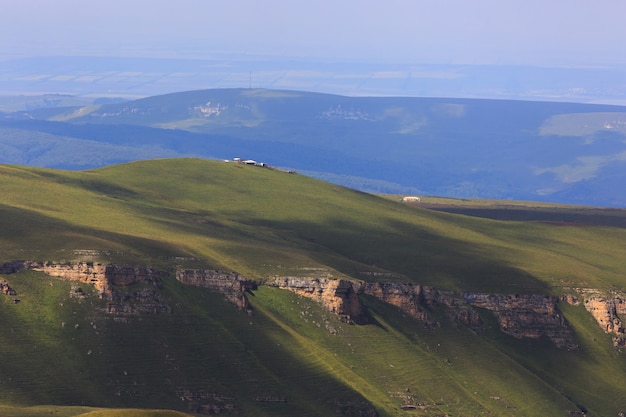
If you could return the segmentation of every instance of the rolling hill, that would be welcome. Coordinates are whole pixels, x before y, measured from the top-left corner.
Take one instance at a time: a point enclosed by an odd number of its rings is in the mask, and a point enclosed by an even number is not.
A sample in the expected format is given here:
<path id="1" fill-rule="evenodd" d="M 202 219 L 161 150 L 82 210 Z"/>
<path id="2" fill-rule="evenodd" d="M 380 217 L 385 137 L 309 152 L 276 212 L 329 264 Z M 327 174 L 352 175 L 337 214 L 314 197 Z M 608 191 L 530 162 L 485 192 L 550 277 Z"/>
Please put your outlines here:
<path id="1" fill-rule="evenodd" d="M 382 416 L 487 415 L 505 416 L 614 415 L 626 411 L 626 390 L 621 382 L 625 371 L 622 303 L 626 293 L 623 211 L 519 203 L 529 215 L 516 213 L 516 221 L 483 218 L 426 209 L 420 203 L 408 204 L 271 168 L 187 158 L 141 161 L 83 171 L 58 170 L 11 165 L 0 166 L 0 273 L 0 317 L 4 328 L 0 348 L 0 408 L 7 416 L 43 413 L 114 415 L 116 409 L 175 410 L 191 414 L 255 415 Z M 141 415 L 167 415 L 165 411 L 135 411 Z"/>
<path id="2" fill-rule="evenodd" d="M 543 201 L 588 205 L 626 207 L 626 196 L 619 189 L 626 179 L 626 112 L 623 106 L 499 100 L 393 97 L 353 97 L 293 91 L 254 89 L 214 89 L 169 94 L 125 102 L 69 107 L 52 107 L 5 114 L 0 120 L 0 148 L 4 156 L 0 162 L 67 169 L 84 169 L 140 159 L 188 156 L 219 159 L 244 157 L 295 170 L 320 179 L 368 192 L 407 193 L 464 198 L 488 198 Z"/>

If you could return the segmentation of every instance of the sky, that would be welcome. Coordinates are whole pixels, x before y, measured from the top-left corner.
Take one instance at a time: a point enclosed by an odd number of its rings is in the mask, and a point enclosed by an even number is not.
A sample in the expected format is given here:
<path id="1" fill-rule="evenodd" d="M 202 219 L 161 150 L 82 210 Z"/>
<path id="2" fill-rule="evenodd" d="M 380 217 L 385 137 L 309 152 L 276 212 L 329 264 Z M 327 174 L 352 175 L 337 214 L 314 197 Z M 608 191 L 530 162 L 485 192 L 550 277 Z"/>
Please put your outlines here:
<path id="1" fill-rule="evenodd" d="M 537 66 L 626 66 L 626 0 L 314 0 L 33 0 L 0 0 L 0 58 L 19 56 L 59 55 L 144 56 L 182 58 L 205 58 L 216 52 L 329 60 L 425 64 L 517 64 Z"/>

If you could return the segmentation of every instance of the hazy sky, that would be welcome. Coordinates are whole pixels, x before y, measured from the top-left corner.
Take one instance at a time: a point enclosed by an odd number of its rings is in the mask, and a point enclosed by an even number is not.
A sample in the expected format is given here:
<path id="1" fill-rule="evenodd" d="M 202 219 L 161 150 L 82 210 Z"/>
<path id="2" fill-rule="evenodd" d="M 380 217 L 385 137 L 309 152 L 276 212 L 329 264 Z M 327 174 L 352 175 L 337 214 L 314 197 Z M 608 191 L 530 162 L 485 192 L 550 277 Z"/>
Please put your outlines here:
<path id="1" fill-rule="evenodd" d="M 142 55 L 147 56 L 206 57 L 215 51 L 336 59 L 407 63 L 470 63 L 552 65 L 626 65 L 626 0 L 306 0 L 0 0 L 0 52 L 3 56 L 48 54 L 79 55 Z"/>

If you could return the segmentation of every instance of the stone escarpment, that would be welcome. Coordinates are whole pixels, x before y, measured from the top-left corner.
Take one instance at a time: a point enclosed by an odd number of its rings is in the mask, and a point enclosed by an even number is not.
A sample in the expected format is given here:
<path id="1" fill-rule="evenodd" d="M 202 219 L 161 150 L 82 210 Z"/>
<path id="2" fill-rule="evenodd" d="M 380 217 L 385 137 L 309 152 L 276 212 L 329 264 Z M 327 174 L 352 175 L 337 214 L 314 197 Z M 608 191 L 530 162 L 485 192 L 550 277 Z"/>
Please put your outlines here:
<path id="1" fill-rule="evenodd" d="M 314 300 L 346 322 L 362 323 L 368 320 L 360 295 L 366 295 L 397 307 L 405 314 L 423 322 L 430 327 L 440 325 L 431 317 L 430 308 L 439 305 L 446 306 L 445 310 L 452 321 L 466 326 L 478 332 L 484 330 L 484 324 L 476 308 L 487 309 L 497 318 L 501 331 L 517 338 L 538 338 L 544 336 L 553 341 L 555 345 L 572 349 L 576 348 L 571 330 L 557 308 L 558 298 L 539 295 L 504 295 L 440 291 L 432 287 L 406 283 L 370 283 L 343 279 L 296 277 L 278 277 L 267 281 L 265 285 L 281 288 Z M 113 314 L 132 314 L 138 312 L 158 313 L 171 311 L 161 289 L 161 278 L 167 273 L 152 268 L 81 262 L 73 264 L 21 261 L 0 265 L 0 273 L 14 273 L 22 269 L 40 271 L 54 277 L 93 285 L 99 293 L 101 298 L 108 300 L 107 311 Z M 186 285 L 207 288 L 219 293 L 238 308 L 252 312 L 245 293 L 258 288 L 256 283 L 237 273 L 203 269 L 180 269 L 175 272 L 176 279 Z M 610 308 L 600 307 L 599 302 L 588 302 L 589 306 L 596 305 L 594 317 L 605 311 L 607 327 L 623 333 L 623 325 L 610 313 L 617 310 L 615 299 Z M 0 287 L 1 291 L 9 291 L 7 285 Z"/>
<path id="2" fill-rule="evenodd" d="M 236 273 L 213 270 L 195 269 L 180 269 L 176 271 L 176 279 L 184 284 L 198 287 L 209 288 L 223 295 L 230 302 L 241 309 L 250 310 L 248 300 L 245 293 L 257 289 L 257 284 Z"/>
<path id="3" fill-rule="evenodd" d="M 147 267 L 131 266 L 86 262 L 70 263 L 62 263 L 31 261 L 14 261 L 0 264 L 0 274 L 13 274 L 23 270 L 30 270 L 42 272 L 50 276 L 91 285 L 98 291 L 99 297 L 107 301 L 107 312 L 116 315 L 127 315 L 137 313 L 164 313 L 172 311 L 162 290 L 162 278 L 168 275 L 168 272 Z M 257 284 L 236 273 L 201 269 L 179 269 L 174 273 L 177 280 L 187 285 L 207 288 L 221 294 L 230 302 L 241 309 L 251 311 L 245 293 L 255 289 Z M 4 281 L 0 281 L 0 291 L 15 296 L 15 291 Z"/>
<path id="4" fill-rule="evenodd" d="M 321 303 L 329 311 L 338 315 L 345 321 L 362 322 L 366 320 L 364 308 L 359 298 L 360 294 L 365 294 L 397 307 L 405 314 L 423 322 L 428 326 L 438 326 L 431 316 L 429 308 L 438 305 L 445 305 L 448 316 L 455 322 L 462 324 L 478 332 L 484 330 L 484 324 L 477 309 L 489 310 L 497 320 L 501 331 L 514 337 L 535 339 L 546 337 L 559 348 L 578 349 L 570 326 L 558 308 L 559 302 L 563 301 L 574 305 L 582 303 L 587 311 L 591 314 L 605 332 L 613 336 L 613 342 L 616 347 L 626 346 L 626 325 L 622 317 L 626 317 L 626 294 L 618 292 L 603 293 L 592 289 L 575 289 L 576 294 L 562 297 L 536 294 L 495 294 L 466 292 L 462 293 L 438 290 L 436 288 L 408 283 L 367 283 L 356 281 L 298 277 L 275 278 L 266 284 L 288 290 Z"/>
<path id="5" fill-rule="evenodd" d="M 505 333 L 518 338 L 526 338 L 537 339 L 544 336 L 551 340 L 558 347 L 573 349 L 577 348 L 570 326 L 560 312 L 558 308 L 559 297 L 546 295 L 526 294 L 505 295 L 489 294 L 464 293 L 463 298 L 471 306 L 490 310 L 497 319 L 501 330 Z"/>
<path id="6" fill-rule="evenodd" d="M 626 346 L 626 326 L 622 319 L 626 312 L 626 295 L 615 292 L 605 294 L 589 289 L 574 289 L 576 294 L 562 297 L 531 294 L 518 294 L 514 295 L 443 291 L 431 287 L 408 283 L 374 282 L 314 277 L 273 277 L 263 284 L 290 291 L 318 302 L 329 311 L 347 322 L 361 323 L 367 321 L 366 310 L 361 300 L 360 295 L 371 296 L 385 303 L 395 306 L 408 316 L 424 322 L 429 328 L 441 325 L 432 317 L 431 308 L 438 305 L 446 306 L 445 311 L 452 321 L 464 325 L 479 333 L 485 329 L 479 310 L 488 310 L 495 316 L 501 331 L 514 337 L 535 339 L 546 337 L 559 347 L 571 349 L 577 348 L 570 326 L 558 309 L 558 302 L 563 301 L 573 304 L 583 304 L 606 333 L 612 334 L 615 346 Z M 138 312 L 159 313 L 172 311 L 162 291 L 161 279 L 169 273 L 148 267 L 126 266 L 86 262 L 62 263 L 27 261 L 14 261 L 0 264 L 0 274 L 13 274 L 23 269 L 43 272 L 47 275 L 94 286 L 101 298 L 108 301 L 107 312 L 118 315 L 133 314 Z M 179 269 L 174 273 L 177 280 L 187 285 L 206 288 L 221 294 L 234 305 L 251 313 L 246 293 L 256 289 L 258 284 L 237 273 L 202 269 Z M 16 296 L 16 292 L 6 280 L 0 280 L 0 294 Z"/>
<path id="7" fill-rule="evenodd" d="M 598 291 L 590 289 L 578 289 L 577 293 L 581 293 L 581 297 L 571 295 L 563 298 L 569 303 L 575 305 L 582 303 L 587 311 L 592 315 L 604 332 L 612 335 L 614 346 L 619 347 L 626 346 L 626 328 L 621 317 L 626 317 L 626 294 L 616 292 L 602 293 Z"/>
<path id="8" fill-rule="evenodd" d="M 30 261 L 14 261 L 0 265 L 0 273 L 7 274 L 17 273 L 21 270 L 30 270 L 42 272 L 50 276 L 86 284 L 93 285 L 101 298 L 107 300 L 107 312 L 114 314 L 133 314 L 137 312 L 158 313 L 169 312 L 170 308 L 161 295 L 161 277 L 165 275 L 165 272 L 146 267 L 130 266 L 85 262 L 73 263 L 61 263 Z"/>
<path id="9" fill-rule="evenodd" d="M 115 287 L 126 287 L 132 284 L 139 283 L 146 283 L 158 287 L 163 272 L 148 267 L 128 266 L 121 266 L 110 264 L 80 262 L 75 264 L 64 264 L 37 262 L 26 262 L 23 267 L 26 269 L 43 272 L 50 276 L 57 277 L 67 280 L 81 282 L 93 285 L 103 298 L 111 298 Z"/>
<path id="10" fill-rule="evenodd" d="M 361 322 L 364 318 L 364 310 L 361 302 L 358 297 L 361 290 L 361 283 L 338 279 L 309 278 L 299 277 L 279 277 L 267 282 L 267 285 L 285 289 L 305 297 L 310 298 L 322 304 L 330 312 L 337 315 L 345 321 Z"/>
<path id="11" fill-rule="evenodd" d="M 451 292 L 440 291 L 432 287 L 408 283 L 368 283 L 363 286 L 363 293 L 399 308 L 404 314 L 424 322 L 429 327 L 436 327 L 440 325 L 432 319 L 429 308 L 442 304 L 448 307 L 447 312 L 452 321 L 462 324 L 476 331 L 481 331 L 483 327 L 483 322 L 478 313 L 459 295 Z"/>
<path id="12" fill-rule="evenodd" d="M 446 305 L 448 314 L 453 321 L 467 326 L 477 331 L 481 331 L 484 324 L 475 307 L 491 311 L 498 321 L 500 330 L 514 337 L 537 339 L 541 337 L 547 337 L 558 347 L 573 349 L 577 348 L 572 332 L 567 322 L 558 310 L 559 297 L 539 295 L 512 295 L 469 293 L 457 293 L 409 283 L 368 283 L 344 280 L 295 278 L 276 278 L 269 284 L 318 301 L 328 310 L 343 317 L 348 321 L 360 322 L 365 320 L 363 306 L 359 298 L 359 294 L 365 294 L 397 307 L 407 315 L 421 321 L 430 326 L 439 325 L 432 319 L 429 308 L 438 305 Z"/>

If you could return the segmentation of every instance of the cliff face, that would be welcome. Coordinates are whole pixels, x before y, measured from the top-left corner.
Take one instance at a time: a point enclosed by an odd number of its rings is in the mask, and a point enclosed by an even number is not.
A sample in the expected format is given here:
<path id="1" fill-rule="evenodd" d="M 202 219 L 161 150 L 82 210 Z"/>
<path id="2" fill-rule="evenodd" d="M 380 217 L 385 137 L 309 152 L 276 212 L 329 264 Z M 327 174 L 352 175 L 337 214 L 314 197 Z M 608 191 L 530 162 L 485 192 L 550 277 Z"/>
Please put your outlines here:
<path id="1" fill-rule="evenodd" d="M 319 302 L 329 311 L 342 316 L 346 319 L 358 322 L 364 320 L 364 309 L 359 298 L 359 294 L 365 294 L 397 307 L 404 313 L 429 325 L 439 325 L 433 322 L 428 308 L 440 304 L 445 305 L 450 318 L 477 331 L 482 331 L 483 322 L 475 308 L 481 308 L 491 311 L 497 319 L 501 331 L 514 337 L 536 339 L 544 336 L 548 338 L 558 347 L 572 349 L 577 348 L 571 329 L 557 307 L 558 297 L 538 295 L 510 295 L 467 293 L 462 294 L 436 290 L 435 288 L 407 283 L 366 283 L 355 281 L 324 279 L 291 278 L 276 278 L 269 284 L 292 292 Z"/>
<path id="2" fill-rule="evenodd" d="M 168 273 L 148 267 L 122 266 L 110 264 L 80 262 L 75 264 L 31 261 L 14 261 L 0 264 L 0 274 L 13 274 L 23 269 L 43 272 L 50 276 L 95 286 L 101 298 L 108 301 L 107 312 L 116 315 L 127 315 L 139 312 L 156 314 L 172 311 L 161 289 L 161 279 Z M 180 269 L 176 271 L 176 279 L 185 284 L 195 286 L 208 288 L 224 295 L 226 299 L 241 309 L 250 309 L 245 293 L 256 288 L 256 284 L 235 273 L 210 270 Z M 1 282 L 0 290 L 8 294 L 15 293 L 5 280 Z"/>
<path id="3" fill-rule="evenodd" d="M 586 310 L 591 313 L 602 329 L 613 336 L 613 342 L 616 347 L 626 346 L 626 328 L 621 318 L 626 316 L 626 294 L 615 292 L 605 294 L 589 289 L 583 289 L 579 291 L 584 299 L 583 304 Z M 581 300 L 577 297 L 567 297 L 565 300 L 571 304 L 579 304 Z"/>
<path id="4" fill-rule="evenodd" d="M 209 288 L 225 296 L 226 299 L 240 309 L 249 310 L 249 304 L 245 293 L 252 290 L 256 289 L 256 283 L 248 280 L 244 277 L 236 273 L 212 270 L 186 269 L 180 269 L 176 271 L 176 279 L 184 284 L 199 287 Z"/>
<path id="5" fill-rule="evenodd" d="M 31 270 L 44 272 L 48 275 L 72 281 L 76 281 L 92 285 L 98 290 L 103 298 L 110 298 L 115 287 L 124 287 L 139 282 L 148 283 L 154 286 L 158 286 L 159 279 L 163 274 L 162 272 L 151 268 L 132 266 L 120 266 L 109 264 L 93 263 L 59 264 L 47 262 L 36 262 L 28 261 L 23 263 L 23 268 Z"/>
<path id="6" fill-rule="evenodd" d="M 369 283 L 362 286 L 364 294 L 372 296 L 386 303 L 393 305 L 397 307 L 406 314 L 418 320 L 429 320 L 429 315 L 423 307 L 428 304 L 425 287 L 419 285 L 395 283 Z"/>
<path id="7" fill-rule="evenodd" d="M 554 296 L 531 294 L 517 294 L 457 293 L 438 290 L 432 287 L 406 283 L 367 283 L 355 281 L 299 277 L 284 277 L 271 280 L 268 285 L 288 290 L 321 303 L 330 312 L 340 315 L 344 320 L 359 322 L 365 320 L 364 309 L 359 299 L 359 294 L 365 294 L 397 307 L 404 313 L 429 325 L 439 325 L 433 322 L 427 307 L 442 304 L 448 307 L 447 312 L 452 320 L 479 332 L 483 330 L 483 322 L 475 308 L 488 310 L 496 317 L 501 331 L 516 338 L 528 338 L 535 339 L 545 337 L 552 341 L 558 348 L 578 349 L 570 326 L 557 307 L 558 303 L 564 301 L 570 304 L 579 304 L 582 296 L 584 306 L 592 315 L 604 331 L 613 335 L 614 346 L 626 346 L 626 325 L 622 319 L 626 314 L 626 294 L 618 293 L 604 294 L 588 289 L 576 289 L 580 296 L 566 296 L 562 298 Z"/>
<path id="8" fill-rule="evenodd" d="M 526 294 L 507 295 L 466 293 L 462 296 L 469 305 L 490 310 L 498 320 L 500 329 L 505 333 L 518 338 L 529 338 L 536 339 L 544 336 L 550 339 L 556 346 L 571 349 L 577 348 L 572 332 L 567 322 L 558 309 L 559 297 L 543 295 Z"/>
<path id="9" fill-rule="evenodd" d="M 171 311 L 166 301 L 162 299 L 160 278 L 166 273 L 151 268 L 143 267 L 81 262 L 76 264 L 29 261 L 15 261 L 0 265 L 0 273 L 8 274 L 15 273 L 22 269 L 38 271 L 57 278 L 93 285 L 99 293 L 100 297 L 108 301 L 107 312 L 118 315 L 131 314 L 138 312 L 161 313 Z M 144 284 L 138 286 L 132 285 L 138 283 Z"/>
<path id="10" fill-rule="evenodd" d="M 614 292 L 605 294 L 589 289 L 576 289 L 577 295 L 565 296 L 561 299 L 553 296 L 525 294 L 521 295 L 474 293 L 457 293 L 409 283 L 367 283 L 360 281 L 313 277 L 274 277 L 264 284 L 291 291 L 320 303 L 330 312 L 337 315 L 344 321 L 360 323 L 368 319 L 359 295 L 366 295 L 397 307 L 405 314 L 430 326 L 440 326 L 431 316 L 430 308 L 439 305 L 446 306 L 445 310 L 452 321 L 467 326 L 478 333 L 485 329 L 478 309 L 489 310 L 497 320 L 501 331 L 516 338 L 537 338 L 546 337 L 559 347 L 571 349 L 577 348 L 570 326 L 558 309 L 559 300 L 573 304 L 583 303 L 605 332 L 612 334 L 615 346 L 626 346 L 626 326 L 621 318 L 626 314 L 626 295 Z M 108 301 L 107 312 L 118 315 L 131 314 L 138 312 L 163 313 L 171 310 L 161 290 L 161 278 L 168 273 L 146 267 L 128 266 L 94 263 L 59 264 L 48 262 L 24 261 L 14 261 L 0 264 L 0 274 L 11 274 L 23 269 L 39 271 L 58 278 L 93 285 L 102 298 Z M 246 293 L 257 288 L 257 284 L 234 272 L 194 269 L 178 269 L 175 275 L 177 280 L 187 285 L 208 288 L 221 294 L 230 302 L 239 308 L 251 312 Z M 7 295 L 16 295 L 15 291 L 6 280 L 0 280 L 0 293 Z"/>
<path id="11" fill-rule="evenodd" d="M 329 311 L 339 316 L 346 321 L 361 322 L 364 318 L 364 310 L 360 301 L 358 295 L 362 287 L 361 283 L 344 280 L 340 280 L 313 278 L 287 277 L 280 277 L 268 282 L 267 285 L 285 289 L 305 297 L 310 298 L 320 303 Z"/>

